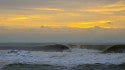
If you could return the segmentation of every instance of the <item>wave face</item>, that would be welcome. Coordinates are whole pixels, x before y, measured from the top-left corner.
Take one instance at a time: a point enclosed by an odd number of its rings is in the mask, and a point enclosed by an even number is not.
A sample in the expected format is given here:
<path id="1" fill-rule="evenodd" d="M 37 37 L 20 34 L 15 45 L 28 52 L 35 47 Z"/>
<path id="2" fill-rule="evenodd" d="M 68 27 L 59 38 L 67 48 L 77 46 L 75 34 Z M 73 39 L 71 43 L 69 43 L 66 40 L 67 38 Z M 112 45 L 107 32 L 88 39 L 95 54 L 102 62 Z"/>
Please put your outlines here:
<path id="1" fill-rule="evenodd" d="M 125 53 L 125 45 L 115 45 L 113 46 L 108 48 L 103 52 L 106 53 Z"/>
<path id="2" fill-rule="evenodd" d="M 0 50 L 21 50 L 34 51 L 45 51 L 50 52 L 48 51 L 53 52 L 58 52 L 56 51 L 61 52 L 65 50 L 69 50 L 69 46 L 64 45 L 60 44 L 2 44 L 4 45 L 0 45 Z"/>
<path id="3" fill-rule="evenodd" d="M 103 50 L 109 47 L 111 47 L 111 45 L 90 45 L 76 44 L 62 44 L 48 43 L 2 43 L 4 44 L 0 44 L 0 50 L 19 50 L 34 51 L 55 51 L 53 50 L 58 51 L 59 50 L 60 51 L 70 49 L 76 48 L 83 49 L 92 49 L 99 50 Z M 63 48 L 60 47 L 64 46 L 63 47 Z"/>

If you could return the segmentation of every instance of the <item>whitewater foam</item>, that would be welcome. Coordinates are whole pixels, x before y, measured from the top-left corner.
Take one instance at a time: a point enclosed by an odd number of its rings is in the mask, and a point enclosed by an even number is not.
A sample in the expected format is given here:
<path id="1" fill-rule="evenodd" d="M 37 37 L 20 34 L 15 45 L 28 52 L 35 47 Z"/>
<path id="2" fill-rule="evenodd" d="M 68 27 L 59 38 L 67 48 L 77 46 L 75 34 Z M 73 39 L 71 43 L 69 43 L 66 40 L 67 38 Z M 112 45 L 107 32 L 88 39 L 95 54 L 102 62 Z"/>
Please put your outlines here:
<path id="1" fill-rule="evenodd" d="M 14 63 L 23 63 L 38 64 L 48 64 L 57 65 L 70 66 L 74 65 L 87 64 L 93 64 L 97 63 L 106 64 L 120 64 L 125 63 L 125 53 L 106 53 L 108 54 L 101 53 L 101 51 L 94 50 L 82 49 L 71 49 L 71 51 L 59 52 L 51 52 L 35 51 L 29 51 L 15 50 L 15 52 L 10 52 L 13 50 L 1 50 L 0 53 L 0 61 L 10 61 Z"/>

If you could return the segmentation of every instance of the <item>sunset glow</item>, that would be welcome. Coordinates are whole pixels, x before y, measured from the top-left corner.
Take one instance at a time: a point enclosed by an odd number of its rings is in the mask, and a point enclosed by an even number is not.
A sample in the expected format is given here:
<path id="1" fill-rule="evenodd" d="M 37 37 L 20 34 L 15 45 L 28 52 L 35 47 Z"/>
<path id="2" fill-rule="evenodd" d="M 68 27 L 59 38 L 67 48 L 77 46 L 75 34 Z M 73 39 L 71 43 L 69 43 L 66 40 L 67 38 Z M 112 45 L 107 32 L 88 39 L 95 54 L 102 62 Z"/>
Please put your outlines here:
<path id="1" fill-rule="evenodd" d="M 83 7 L 85 6 L 80 6 L 81 7 L 79 8 L 75 9 L 71 8 L 67 9 L 67 7 L 60 8 L 48 7 L 38 7 L 30 8 L 28 7 L 23 9 L 23 7 L 20 11 L 16 12 L 15 10 L 17 9 L 13 9 L 9 10 L 10 12 L 5 11 L 4 14 L 6 15 L 1 14 L 0 19 L 0 26 L 4 26 L 11 29 L 12 28 L 16 27 L 21 28 L 22 26 L 26 29 L 31 27 L 32 28 L 38 28 L 42 26 L 47 26 L 51 28 L 55 27 L 58 28 L 63 28 L 67 27 L 72 28 L 92 28 L 96 26 L 104 28 L 113 28 L 117 27 L 118 28 L 125 28 L 125 26 L 123 26 L 123 24 L 125 21 L 124 16 L 125 18 L 125 3 L 124 1 L 120 1 L 118 2 L 114 2 L 110 4 L 105 4 L 98 6 L 87 6 L 90 8 Z M 1 11 L 6 9 L 7 10 L 6 8 L 4 9 L 1 8 Z M 118 16 L 117 13 L 117 12 L 120 12 Z M 78 7 L 79 7 L 79 5 L 77 5 Z M 79 2 L 78 4 L 80 4 Z M 113 22 L 113 26 L 112 24 Z M 30 13 L 27 13 L 28 12 Z"/>
<path id="2" fill-rule="evenodd" d="M 93 29 L 91 30 L 98 29 L 103 29 L 105 33 L 106 30 L 111 30 L 105 34 L 107 34 L 111 33 L 115 28 L 115 31 L 120 30 L 119 32 L 125 29 L 125 1 L 121 0 L 111 0 L 113 1 L 105 0 L 99 0 L 101 1 L 96 0 L 92 1 L 93 0 L 78 0 L 80 1 L 72 0 L 31 0 L 26 1 L 24 0 L 0 0 L 0 33 L 2 34 L 6 32 L 11 32 L 15 31 L 15 33 L 18 33 L 19 31 L 23 31 L 22 32 L 27 30 L 28 31 L 33 30 L 40 31 L 41 31 L 40 34 L 44 33 L 42 31 L 46 32 L 50 31 L 50 35 L 52 32 L 55 33 L 61 33 L 65 35 L 64 32 L 67 31 L 71 31 L 73 35 L 74 33 L 74 29 L 82 32 L 77 33 L 79 36 L 79 33 L 85 33 L 89 32 L 89 29 Z M 59 31 L 51 31 L 51 30 L 55 30 L 54 29 Z M 35 33 L 35 31 L 34 32 L 32 31 L 32 33 Z M 94 30 L 97 31 L 98 33 L 98 30 Z M 68 33 L 69 32 L 65 33 L 68 34 Z M 118 34 L 116 33 L 115 33 L 113 34 Z M 121 37 L 120 35 L 119 37 Z"/>

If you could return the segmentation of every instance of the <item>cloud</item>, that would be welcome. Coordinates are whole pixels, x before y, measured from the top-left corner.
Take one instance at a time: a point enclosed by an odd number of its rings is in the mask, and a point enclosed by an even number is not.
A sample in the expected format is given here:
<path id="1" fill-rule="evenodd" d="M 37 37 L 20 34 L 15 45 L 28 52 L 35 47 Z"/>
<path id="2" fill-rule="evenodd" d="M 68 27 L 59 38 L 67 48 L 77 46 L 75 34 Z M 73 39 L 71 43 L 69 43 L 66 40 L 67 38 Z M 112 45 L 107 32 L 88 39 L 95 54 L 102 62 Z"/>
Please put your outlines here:
<path id="1" fill-rule="evenodd" d="M 46 11 L 66 11 L 64 9 L 54 8 L 33 8 L 33 10 Z"/>
<path id="2" fill-rule="evenodd" d="M 15 21 L 21 21 L 29 19 L 26 17 L 13 17 L 15 18 L 11 18 L 8 20 Z"/>
<path id="3" fill-rule="evenodd" d="M 80 10 L 80 11 L 89 12 L 95 13 L 108 14 L 112 14 L 118 12 L 125 12 L 125 2 L 123 1 L 119 1 L 121 2 L 116 2 L 116 3 L 104 6 L 92 8 L 89 8 L 84 10 Z"/>
<path id="4" fill-rule="evenodd" d="M 6 11 L 0 14 L 2 18 L 0 18 L 1 23 L 5 23 L 3 24 L 7 26 L 17 27 L 20 28 L 17 26 L 23 26 L 23 28 L 28 28 L 32 27 L 35 28 L 39 27 L 43 25 L 49 27 L 64 27 L 62 26 L 77 28 L 90 28 L 96 26 L 107 28 L 112 27 L 118 27 L 117 25 L 124 27 L 125 27 L 123 23 L 123 26 L 122 24 L 125 20 L 124 14 L 122 13 L 119 16 L 119 13 L 115 14 L 111 15 L 113 16 L 105 15 L 106 14 L 111 14 L 117 12 L 122 12 L 123 8 L 124 10 L 125 5 L 123 1 L 117 0 L 81 0 L 75 1 L 77 0 L 34 0 L 27 0 L 26 2 L 23 0 L 19 1 L 21 0 L 15 1 L 17 0 L 10 0 L 13 2 L 11 2 L 8 0 L 0 0 L 0 7 L 1 7 L 5 8 L 2 5 L 2 3 L 6 3 L 5 4 L 9 3 L 7 6 L 13 7 L 14 6 L 18 8 L 23 8 L 21 9 L 8 9 L 3 11 Z M 83 12 L 78 11 L 81 9 L 81 7 Z M 88 12 L 92 12 L 93 13 L 88 13 Z M 111 26 L 112 24 L 113 22 L 113 26 Z M 17 4 L 17 6 L 14 5 Z M 2 10 L 2 9 L 0 10 L 1 12 Z M 119 1 L 121 2 L 116 2 Z M 36 4 L 38 3 L 39 5 Z M 97 14 L 100 13 L 102 14 Z M 14 3 L 16 4 L 13 4 Z M 21 5 L 18 5 L 19 4 Z M 81 22 L 82 21 L 84 22 Z"/>
<path id="5" fill-rule="evenodd" d="M 8 17 L 6 17 L 7 21 L 10 22 L 10 21 L 13 22 L 18 21 L 16 22 L 21 21 L 27 21 L 40 20 L 48 20 L 54 16 L 49 15 L 39 14 L 30 14 L 28 15 L 16 15 Z"/>
<path id="6" fill-rule="evenodd" d="M 37 7 L 41 8 L 42 7 L 51 8 L 49 7 L 58 8 L 73 9 L 82 8 L 90 6 L 100 5 L 105 4 L 112 3 L 118 1 L 122 1 L 120 0 L 0 0 L 0 9 L 4 10 L 2 9 L 11 10 L 9 9 L 18 10 L 22 10 L 20 9 L 25 10 L 22 8 L 28 8 Z"/>
<path id="7" fill-rule="evenodd" d="M 108 28 L 112 28 L 109 26 L 109 22 L 112 22 L 109 20 L 97 20 L 99 21 L 94 21 L 82 22 L 78 22 L 69 24 L 69 27 L 72 28 L 93 28 L 99 26 L 97 27 Z"/>

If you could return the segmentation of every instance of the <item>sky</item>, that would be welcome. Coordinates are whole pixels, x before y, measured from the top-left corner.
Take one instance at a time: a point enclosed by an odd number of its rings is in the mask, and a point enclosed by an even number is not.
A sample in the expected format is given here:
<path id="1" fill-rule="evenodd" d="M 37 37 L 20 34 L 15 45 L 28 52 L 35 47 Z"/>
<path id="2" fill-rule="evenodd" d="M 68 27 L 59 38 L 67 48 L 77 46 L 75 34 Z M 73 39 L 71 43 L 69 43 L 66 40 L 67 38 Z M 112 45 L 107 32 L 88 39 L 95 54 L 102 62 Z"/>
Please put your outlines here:
<path id="1" fill-rule="evenodd" d="M 74 42 L 93 43 L 125 43 L 125 0 L 0 0 L 0 43 L 7 42 Z"/>

